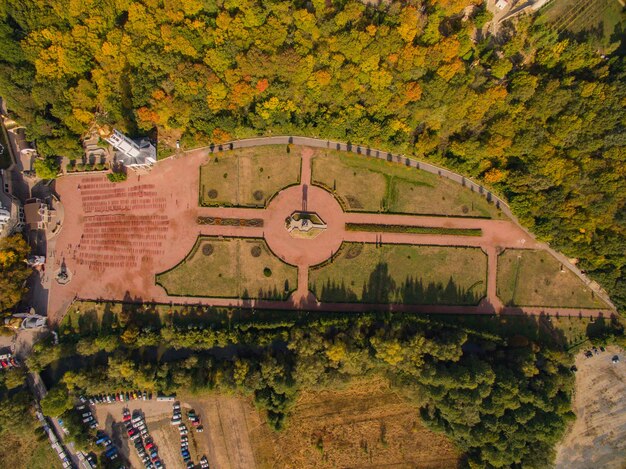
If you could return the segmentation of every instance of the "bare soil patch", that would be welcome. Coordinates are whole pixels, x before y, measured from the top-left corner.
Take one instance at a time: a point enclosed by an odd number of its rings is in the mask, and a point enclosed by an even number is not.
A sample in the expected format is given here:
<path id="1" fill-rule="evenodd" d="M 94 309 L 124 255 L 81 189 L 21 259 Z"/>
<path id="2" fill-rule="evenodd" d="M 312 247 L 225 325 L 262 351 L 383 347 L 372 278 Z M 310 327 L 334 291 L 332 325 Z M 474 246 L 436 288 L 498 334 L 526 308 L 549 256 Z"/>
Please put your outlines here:
<path id="1" fill-rule="evenodd" d="M 623 468 L 626 457 L 626 402 L 623 397 L 626 393 L 626 355 L 623 350 L 617 347 L 608 347 L 606 351 L 587 359 L 582 352 L 576 358 L 577 369 L 575 395 L 573 406 L 577 419 L 557 449 L 556 467 L 562 469 L 615 468 Z M 619 363 L 613 364 L 611 359 L 615 354 L 621 358 Z"/>

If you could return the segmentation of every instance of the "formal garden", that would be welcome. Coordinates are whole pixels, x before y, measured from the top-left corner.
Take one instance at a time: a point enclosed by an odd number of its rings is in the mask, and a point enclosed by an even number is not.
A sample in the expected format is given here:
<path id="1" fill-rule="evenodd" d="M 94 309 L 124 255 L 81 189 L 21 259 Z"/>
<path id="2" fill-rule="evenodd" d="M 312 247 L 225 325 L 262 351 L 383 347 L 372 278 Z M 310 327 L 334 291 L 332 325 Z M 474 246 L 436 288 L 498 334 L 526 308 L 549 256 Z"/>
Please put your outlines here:
<path id="1" fill-rule="evenodd" d="M 284 263 L 271 252 L 262 238 L 225 238 L 204 236 L 199 238 L 189 254 L 176 266 L 156 276 L 156 282 L 166 290 L 168 295 L 175 296 L 270 299 L 285 300 L 297 286 L 297 268 Z"/>
<path id="2" fill-rule="evenodd" d="M 393 162 L 334 150 L 318 151 L 312 161 L 312 182 L 334 193 L 346 211 L 384 212 L 410 214 L 491 218 L 504 218 L 500 211 L 480 195 L 451 181 L 433 174 Z"/>
<path id="3" fill-rule="evenodd" d="M 498 256 L 498 269 L 497 276 L 498 296 L 507 306 L 525 306 L 577 308 L 607 308 L 606 304 L 600 299 L 572 272 L 546 251 L 508 249 Z"/>
<path id="4" fill-rule="evenodd" d="M 264 207 L 273 196 L 283 188 L 299 183 L 301 164 L 300 152 L 288 152 L 288 147 L 281 145 L 270 145 L 259 147 L 240 149 L 221 153 L 200 168 L 200 204 L 204 206 L 215 206 Z"/>
<path id="5" fill-rule="evenodd" d="M 309 287 L 319 300 L 325 302 L 357 302 L 381 304 L 392 303 L 417 304 L 475 305 L 486 295 L 487 257 L 480 248 L 403 245 L 381 245 L 370 243 L 355 243 L 345 242 L 339 252 L 330 260 L 309 270 Z"/>

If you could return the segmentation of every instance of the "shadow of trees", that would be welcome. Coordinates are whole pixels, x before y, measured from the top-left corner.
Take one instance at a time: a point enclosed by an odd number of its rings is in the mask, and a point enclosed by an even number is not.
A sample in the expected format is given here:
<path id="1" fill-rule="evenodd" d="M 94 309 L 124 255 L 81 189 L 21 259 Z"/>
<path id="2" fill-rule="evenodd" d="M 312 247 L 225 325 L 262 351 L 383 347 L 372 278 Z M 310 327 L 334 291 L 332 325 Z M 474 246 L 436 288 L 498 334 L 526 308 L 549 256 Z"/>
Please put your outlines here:
<path id="1" fill-rule="evenodd" d="M 382 262 L 377 264 L 362 287 L 361 295 L 358 295 L 355 288 L 346 285 L 344 281 L 338 282 L 328 280 L 322 287 L 318 297 L 323 302 L 358 302 L 374 304 L 400 303 L 404 304 L 459 305 L 477 305 L 484 295 L 474 290 L 474 285 L 469 288 L 464 288 L 455 283 L 451 276 L 446 284 L 439 282 L 425 282 L 419 277 L 408 276 L 398 285 L 389 273 L 389 268 L 387 264 Z"/>

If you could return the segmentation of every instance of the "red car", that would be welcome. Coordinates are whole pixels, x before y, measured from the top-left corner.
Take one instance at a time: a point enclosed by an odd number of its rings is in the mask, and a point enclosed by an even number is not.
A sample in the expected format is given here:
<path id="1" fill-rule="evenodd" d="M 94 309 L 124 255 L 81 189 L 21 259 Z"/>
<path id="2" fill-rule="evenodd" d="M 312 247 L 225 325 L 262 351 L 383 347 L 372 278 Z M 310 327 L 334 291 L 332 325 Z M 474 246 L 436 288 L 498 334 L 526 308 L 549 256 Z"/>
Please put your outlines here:
<path id="1" fill-rule="evenodd" d="M 148 450 L 150 450 L 155 447 L 154 443 L 150 442 L 145 445 L 145 448 Z"/>
<path id="2" fill-rule="evenodd" d="M 136 428 L 132 428 L 128 430 L 128 436 L 131 437 L 139 432 L 138 431 Z"/>

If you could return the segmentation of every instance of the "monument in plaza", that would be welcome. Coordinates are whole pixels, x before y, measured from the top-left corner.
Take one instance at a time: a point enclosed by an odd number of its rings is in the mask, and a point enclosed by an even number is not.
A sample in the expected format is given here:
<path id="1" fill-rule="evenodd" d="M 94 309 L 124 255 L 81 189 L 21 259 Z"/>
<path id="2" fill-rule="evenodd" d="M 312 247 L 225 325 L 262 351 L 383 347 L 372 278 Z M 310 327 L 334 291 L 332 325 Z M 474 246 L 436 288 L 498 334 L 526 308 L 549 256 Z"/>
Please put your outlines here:
<path id="1" fill-rule="evenodd" d="M 292 236 L 299 237 L 314 238 L 327 228 L 326 224 L 315 212 L 295 211 L 285 220 L 285 227 Z"/>

